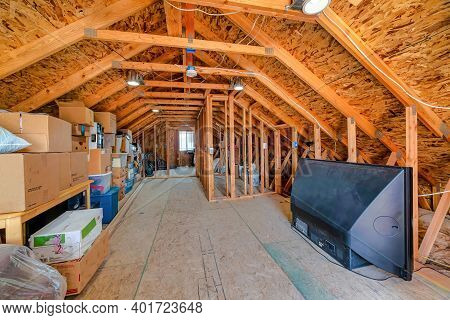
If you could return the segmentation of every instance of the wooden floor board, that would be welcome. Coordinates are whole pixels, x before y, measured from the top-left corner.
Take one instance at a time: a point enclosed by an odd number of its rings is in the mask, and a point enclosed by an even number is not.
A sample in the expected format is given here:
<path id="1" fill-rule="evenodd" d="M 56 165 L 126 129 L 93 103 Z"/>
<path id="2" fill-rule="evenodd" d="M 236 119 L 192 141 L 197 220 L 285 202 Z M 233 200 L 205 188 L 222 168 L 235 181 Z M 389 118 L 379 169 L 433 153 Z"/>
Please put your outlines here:
<path id="1" fill-rule="evenodd" d="M 148 179 L 111 237 L 111 251 L 109 257 L 83 292 L 78 298 L 91 299 L 305 299 L 449 299 L 449 293 L 417 279 L 407 282 L 396 278 L 380 282 L 364 278 L 329 262 L 315 251 L 310 245 L 290 228 L 290 212 L 289 203 L 279 195 L 268 195 L 255 198 L 226 201 L 208 202 L 197 178 Z M 360 272 L 373 277 L 385 277 L 385 273 L 375 268 L 368 267 Z"/>

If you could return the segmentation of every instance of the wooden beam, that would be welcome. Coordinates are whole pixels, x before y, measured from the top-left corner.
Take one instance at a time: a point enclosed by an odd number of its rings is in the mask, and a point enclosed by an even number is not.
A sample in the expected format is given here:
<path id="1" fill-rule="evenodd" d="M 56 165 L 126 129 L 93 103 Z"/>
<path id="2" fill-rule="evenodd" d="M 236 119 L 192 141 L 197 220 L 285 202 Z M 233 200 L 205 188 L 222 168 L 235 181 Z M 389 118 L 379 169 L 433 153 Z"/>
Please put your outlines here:
<path id="1" fill-rule="evenodd" d="M 145 86 L 153 87 L 174 88 L 192 89 L 219 90 L 232 90 L 229 84 L 211 83 L 189 83 L 179 82 L 163 81 L 147 80 L 143 82 Z"/>
<path id="2" fill-rule="evenodd" d="M 143 97 L 148 98 L 158 98 L 179 99 L 190 99 L 194 100 L 195 99 L 204 100 L 205 96 L 201 93 L 194 93 L 174 92 L 163 92 L 153 91 L 151 92 L 144 92 Z"/>
<path id="3" fill-rule="evenodd" d="M 253 132 L 252 127 L 253 129 L 252 118 L 252 111 L 250 107 L 248 110 L 248 155 L 247 153 L 248 158 L 247 160 L 249 168 L 249 195 L 253 195 L 253 136 Z"/>
<path id="4" fill-rule="evenodd" d="M 11 111 L 16 112 L 20 111 L 27 112 L 32 111 L 52 101 L 83 84 L 103 73 L 111 68 L 111 64 L 113 60 L 124 59 L 121 57 L 129 58 L 143 51 L 149 47 L 148 45 L 142 45 L 130 44 L 118 50 L 118 53 L 114 52 L 78 71 L 51 86 L 43 89 L 27 99 L 19 103 L 10 109 Z"/>
<path id="5" fill-rule="evenodd" d="M 273 49 L 263 47 L 246 45 L 215 41 L 192 39 L 177 37 L 163 36 L 155 34 L 128 32 L 113 30 L 105 30 L 85 29 L 85 38 L 90 39 L 106 41 L 132 43 L 145 44 L 155 46 L 178 48 L 190 48 L 200 50 L 223 52 L 230 52 L 234 53 L 261 56 L 273 56 Z"/>
<path id="6" fill-rule="evenodd" d="M 234 115 L 234 96 L 230 96 L 228 100 L 229 116 L 229 123 L 230 145 L 230 194 L 231 198 L 235 198 L 236 196 L 235 179 L 236 181 L 235 174 L 235 148 Z"/>
<path id="7" fill-rule="evenodd" d="M 244 182 L 244 195 L 247 195 L 247 186 L 248 182 L 247 177 L 247 119 L 246 121 L 247 116 L 247 112 L 245 108 L 242 108 L 242 151 L 243 169 L 242 178 Z M 235 98 L 236 101 L 236 95 L 234 98 Z"/>
<path id="8" fill-rule="evenodd" d="M 275 158 L 275 179 L 274 177 L 275 183 L 275 192 L 277 193 L 281 193 L 281 137 L 280 132 L 281 131 L 278 130 L 274 131 L 274 138 Z"/>
<path id="9" fill-rule="evenodd" d="M 406 166 L 411 167 L 412 169 L 412 185 L 412 215 L 413 237 L 413 259 L 414 261 L 418 260 L 418 248 L 419 250 L 418 241 L 419 216 L 418 209 L 418 168 L 417 135 L 417 112 L 415 106 L 406 108 Z"/>
<path id="10" fill-rule="evenodd" d="M 317 23 L 315 16 L 307 15 L 300 11 L 287 9 L 286 6 L 291 4 L 290 0 L 273 1 L 237 0 L 233 1 L 227 0 L 180 0 L 179 2 L 212 7 L 222 10 L 237 12 L 250 13 L 258 15 L 265 15 L 271 17 L 275 17 L 279 18 L 311 23 L 313 24 Z"/>
<path id="11" fill-rule="evenodd" d="M 157 150 L 156 129 L 156 123 L 153 127 L 153 142 L 154 160 L 154 171 L 157 171 Z"/>
<path id="12" fill-rule="evenodd" d="M 292 155 L 291 165 L 292 173 L 291 171 L 292 179 L 294 181 L 297 170 L 298 162 L 298 132 L 296 128 L 292 126 L 291 133 L 292 137 L 291 138 L 291 157 Z"/>
<path id="13" fill-rule="evenodd" d="M 264 126 L 263 122 L 260 122 L 260 168 L 259 172 L 260 178 L 260 192 L 263 193 L 265 192 L 265 165 L 264 156 L 265 152 L 264 143 Z"/>
<path id="14" fill-rule="evenodd" d="M 354 118 L 347 118 L 347 122 L 348 140 L 348 157 L 347 161 L 356 163 L 357 161 L 357 157 L 356 136 L 356 126 Z"/>
<path id="15" fill-rule="evenodd" d="M 214 174 L 212 165 L 213 161 L 211 151 L 213 148 L 213 134 L 212 130 L 213 126 L 212 111 L 212 99 L 208 96 L 205 110 L 206 112 L 206 141 L 207 151 L 206 168 L 208 183 L 207 182 L 208 187 L 208 191 L 207 193 L 209 202 L 213 199 L 214 195 Z"/>
<path id="16" fill-rule="evenodd" d="M 439 137 L 443 137 L 446 141 L 450 141 L 450 132 L 448 127 L 445 122 L 436 115 L 433 110 L 421 103 L 411 98 L 410 95 L 417 97 L 416 92 L 403 81 L 375 52 L 330 8 L 327 8 L 317 19 L 321 26 L 326 30 L 375 77 L 406 107 L 416 104 L 419 118 L 424 125 L 434 134 Z"/>
<path id="17" fill-rule="evenodd" d="M 113 67 L 119 69 L 127 69 L 144 71 L 149 72 L 159 72 L 182 73 L 186 73 L 187 67 L 182 65 L 164 64 L 144 62 L 122 61 L 113 61 L 112 64 Z M 253 77 L 254 74 L 245 70 L 240 70 L 221 68 L 204 67 L 200 66 L 195 67 L 197 73 L 207 75 L 221 76 L 242 77 Z"/>
<path id="18" fill-rule="evenodd" d="M 123 79 L 119 79 L 103 87 L 99 90 L 83 99 L 83 101 L 86 107 L 90 108 L 110 96 L 126 88 L 127 84 L 125 80 Z"/>
<path id="19" fill-rule="evenodd" d="M 18 48 L 4 53 L 0 58 L 0 79 L 12 74 L 57 52 L 84 38 L 84 28 L 91 28 L 95 29 L 108 27 L 116 22 L 124 19 L 157 2 L 156 0 L 122 0 L 98 10 L 87 16 L 54 31 L 40 38 Z"/>
<path id="20" fill-rule="evenodd" d="M 316 159 L 320 160 L 321 158 L 322 147 L 321 146 L 321 136 L 320 127 L 316 124 L 314 124 L 314 149 L 315 159 Z"/>
<path id="21" fill-rule="evenodd" d="M 421 243 L 418 255 L 419 259 L 418 260 L 423 263 L 426 263 L 432 248 L 437 238 L 438 234 L 447 215 L 449 211 L 450 207 L 450 179 L 449 179 L 446 186 L 443 194 L 435 212 L 433 216 L 429 226 Z"/>
<path id="22" fill-rule="evenodd" d="M 174 2 L 170 1 L 170 3 L 167 1 L 163 1 L 164 3 L 164 9 L 166 21 L 167 32 L 169 36 L 180 37 L 182 36 L 182 20 L 181 11 L 172 6 L 179 7 L 181 6 L 178 2 Z"/>
<path id="23" fill-rule="evenodd" d="M 176 105 L 195 106 L 201 106 L 205 105 L 203 101 L 193 100 L 187 100 L 181 99 L 177 100 L 157 99 L 143 99 L 143 100 L 145 104 L 156 105 Z"/>
<path id="24" fill-rule="evenodd" d="M 394 166 L 395 165 L 397 161 L 398 155 L 396 152 L 391 152 L 391 153 L 386 164 L 386 165 L 390 166 Z"/>
<path id="25" fill-rule="evenodd" d="M 166 142 L 165 140 L 166 154 L 166 175 L 169 176 L 170 176 L 170 148 L 169 137 L 169 130 L 168 125 L 166 120 L 165 124 Z"/>

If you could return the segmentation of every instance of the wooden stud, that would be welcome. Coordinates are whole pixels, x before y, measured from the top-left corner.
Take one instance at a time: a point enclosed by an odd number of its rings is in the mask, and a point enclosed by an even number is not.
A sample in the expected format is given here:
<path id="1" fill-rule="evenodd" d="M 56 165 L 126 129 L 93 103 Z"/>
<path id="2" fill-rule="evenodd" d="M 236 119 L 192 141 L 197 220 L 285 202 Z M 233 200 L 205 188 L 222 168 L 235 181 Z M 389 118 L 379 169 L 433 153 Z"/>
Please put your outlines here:
<path id="1" fill-rule="evenodd" d="M 356 124 L 354 118 L 347 118 L 348 141 L 348 162 L 352 162 L 356 163 L 357 161 L 357 157 L 356 136 Z"/>
<path id="2" fill-rule="evenodd" d="M 438 193 L 441 191 L 441 187 L 439 183 L 437 185 L 433 185 L 431 189 L 433 194 L 432 199 L 433 212 L 434 211 L 436 211 L 441 198 L 441 195 Z"/>
<path id="3" fill-rule="evenodd" d="M 391 153 L 386 164 L 386 165 L 390 166 L 394 166 L 396 164 L 397 160 L 397 153 L 395 152 L 391 152 Z"/>
<path id="4" fill-rule="evenodd" d="M 277 130 L 274 132 L 274 136 L 275 156 L 275 192 L 277 193 L 281 193 L 281 137 L 280 132 L 281 131 Z"/>
<path id="5" fill-rule="evenodd" d="M 247 186 L 248 182 L 247 177 L 247 131 L 246 127 L 247 123 L 246 118 L 246 109 L 242 107 L 242 151 L 243 171 L 242 176 L 244 183 L 244 195 L 247 195 Z"/>
<path id="6" fill-rule="evenodd" d="M 259 138 L 260 150 L 259 154 L 260 156 L 260 167 L 259 171 L 260 177 L 260 192 L 263 193 L 265 192 L 265 162 L 264 157 L 265 153 L 264 142 L 264 125 L 262 121 L 260 121 L 260 140 Z"/>
<path id="7" fill-rule="evenodd" d="M 167 120 L 165 123 L 166 145 L 166 172 L 167 170 L 166 174 L 169 178 L 170 175 L 170 147 L 169 134 L 169 130 Z"/>
<path id="8" fill-rule="evenodd" d="M 228 100 L 229 116 L 229 121 L 230 149 L 230 161 L 229 159 L 230 167 L 230 194 L 231 198 L 235 198 L 236 196 L 235 183 L 235 143 L 234 120 L 234 96 L 230 96 Z"/>
<path id="9" fill-rule="evenodd" d="M 212 98 L 208 95 L 206 106 L 206 135 L 207 153 L 206 166 L 208 193 L 207 191 L 209 201 L 213 200 L 214 194 L 214 174 L 212 166 L 213 162 L 213 156 L 211 151 L 213 148 L 213 130 L 212 107 Z"/>
<path id="10" fill-rule="evenodd" d="M 154 165 L 154 170 L 156 174 L 157 168 L 157 149 L 156 132 L 156 125 L 157 124 L 153 125 L 153 141 Z"/>
<path id="11" fill-rule="evenodd" d="M 292 171 L 291 173 L 293 181 L 294 179 L 297 171 L 298 161 L 298 132 L 296 128 L 292 126 L 291 133 L 292 131 L 291 152 L 291 156 L 292 158 L 291 163 Z"/>
<path id="12" fill-rule="evenodd" d="M 253 195 L 253 139 L 252 134 L 253 136 L 252 112 L 251 108 L 249 108 L 248 113 L 248 159 L 247 159 L 249 170 L 248 168 L 249 174 L 249 195 Z"/>
<path id="13" fill-rule="evenodd" d="M 450 207 L 450 178 L 447 183 L 443 194 L 435 212 L 428 228 L 422 241 L 418 254 L 418 260 L 423 263 L 426 263 L 432 248 L 437 238 L 439 232 L 449 211 Z"/>
<path id="14" fill-rule="evenodd" d="M 418 250 L 419 248 L 418 243 L 419 239 L 418 238 L 419 235 L 418 230 L 419 226 L 418 219 L 419 221 L 418 204 L 418 165 L 417 142 L 417 117 L 416 106 L 406 107 L 406 166 L 411 167 L 413 172 L 412 173 L 413 177 L 412 182 L 413 186 L 412 203 L 412 214 L 413 236 L 413 253 L 414 261 L 418 260 Z"/>
<path id="15" fill-rule="evenodd" d="M 320 128 L 318 124 L 314 124 L 314 149 L 315 159 L 321 160 L 319 159 L 321 159 L 322 146 L 321 148 L 321 135 Z"/>
<path id="16" fill-rule="evenodd" d="M 229 121 L 228 118 L 229 111 L 228 108 L 228 102 L 227 102 L 224 107 L 224 134 L 225 154 L 225 191 L 227 198 L 229 194 L 229 152 L 228 133 L 229 135 L 228 126 Z"/>

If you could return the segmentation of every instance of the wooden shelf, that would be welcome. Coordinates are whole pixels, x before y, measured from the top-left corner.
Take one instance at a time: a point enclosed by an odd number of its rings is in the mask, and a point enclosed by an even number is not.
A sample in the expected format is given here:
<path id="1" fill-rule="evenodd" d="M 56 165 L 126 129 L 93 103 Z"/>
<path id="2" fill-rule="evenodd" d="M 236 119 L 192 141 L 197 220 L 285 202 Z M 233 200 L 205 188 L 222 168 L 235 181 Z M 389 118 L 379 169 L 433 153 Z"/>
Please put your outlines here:
<path id="1" fill-rule="evenodd" d="M 24 234 L 24 223 L 55 206 L 84 191 L 86 191 L 86 207 L 90 209 L 90 185 L 93 180 L 88 180 L 77 185 L 61 191 L 58 196 L 54 199 L 39 206 L 25 211 L 0 214 L 0 229 L 6 229 L 6 244 L 17 244 L 22 245 L 25 243 Z"/>

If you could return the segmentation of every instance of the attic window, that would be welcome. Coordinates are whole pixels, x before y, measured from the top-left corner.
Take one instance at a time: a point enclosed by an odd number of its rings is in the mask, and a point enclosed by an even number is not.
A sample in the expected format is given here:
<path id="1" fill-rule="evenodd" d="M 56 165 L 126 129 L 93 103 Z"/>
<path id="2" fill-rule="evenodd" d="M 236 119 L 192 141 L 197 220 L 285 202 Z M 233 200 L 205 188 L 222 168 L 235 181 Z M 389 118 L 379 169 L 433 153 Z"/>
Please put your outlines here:
<path id="1" fill-rule="evenodd" d="M 194 140 L 193 131 L 179 131 L 179 151 L 193 151 L 194 149 Z"/>

